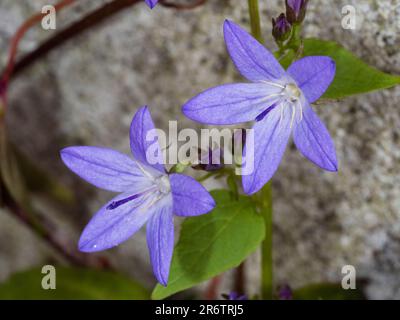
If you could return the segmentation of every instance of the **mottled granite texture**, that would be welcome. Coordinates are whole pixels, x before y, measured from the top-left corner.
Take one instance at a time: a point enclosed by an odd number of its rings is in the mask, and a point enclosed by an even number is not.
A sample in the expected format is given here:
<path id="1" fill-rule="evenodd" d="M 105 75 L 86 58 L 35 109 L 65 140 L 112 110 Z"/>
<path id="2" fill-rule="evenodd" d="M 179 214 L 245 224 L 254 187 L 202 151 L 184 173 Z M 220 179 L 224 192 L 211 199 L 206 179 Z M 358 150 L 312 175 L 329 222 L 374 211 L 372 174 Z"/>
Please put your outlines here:
<path id="1" fill-rule="evenodd" d="M 95 29 L 72 40 L 26 71 L 13 83 L 10 94 L 10 112 L 7 120 L 13 141 L 41 166 L 79 190 L 82 204 L 79 212 L 66 212 L 67 217 L 58 220 L 61 228 L 66 224 L 71 227 L 70 237 L 77 241 L 79 232 L 94 211 L 111 195 L 92 188 L 81 182 L 62 166 L 57 153 L 62 146 L 74 144 L 105 145 L 128 152 L 128 128 L 132 115 L 140 105 L 149 104 L 158 127 L 167 128 L 167 119 L 179 119 L 180 127 L 197 126 L 180 115 L 180 105 L 198 92 L 211 86 L 240 79 L 225 51 L 221 28 L 225 17 L 248 26 L 247 0 L 209 0 L 207 5 L 193 11 L 181 12 L 158 7 L 151 12 L 144 4 L 137 5 L 116 16 Z M 356 266 L 359 275 L 370 279 L 367 295 L 371 298 L 400 298 L 400 143 L 400 88 L 353 98 L 317 108 L 335 140 L 340 164 L 339 174 L 324 173 L 307 161 L 293 148 L 288 151 L 274 180 L 275 217 L 274 252 L 277 283 L 284 282 L 297 286 L 316 281 L 339 280 L 341 267 L 347 263 Z M 338 41 L 369 63 L 387 72 L 400 74 L 400 1 L 376 0 L 313 0 L 310 7 L 304 34 Z M 44 244 L 7 214 L 0 212 L 0 278 L 4 278 L 14 271 L 43 263 L 54 255 Z M 113 262 L 124 271 L 147 280 L 147 286 L 151 286 L 152 278 L 145 246 L 145 235 L 143 230 L 135 238 L 109 253 Z M 0 66 L 5 64 L 9 38 L 20 23 L 47 0 L 28 1 L 0 0 Z M 270 17 L 278 15 L 283 8 L 283 1 L 261 1 L 264 34 L 267 47 L 275 49 L 271 37 Z M 88 0 L 74 10 L 59 13 L 58 28 L 63 27 L 84 13 L 106 1 Z M 357 30 L 341 29 L 341 7 L 353 3 L 357 10 Z M 27 52 L 53 33 L 36 28 L 28 34 L 21 47 L 22 52 Z M 248 265 L 251 293 L 257 289 L 257 259 L 256 255 Z"/>

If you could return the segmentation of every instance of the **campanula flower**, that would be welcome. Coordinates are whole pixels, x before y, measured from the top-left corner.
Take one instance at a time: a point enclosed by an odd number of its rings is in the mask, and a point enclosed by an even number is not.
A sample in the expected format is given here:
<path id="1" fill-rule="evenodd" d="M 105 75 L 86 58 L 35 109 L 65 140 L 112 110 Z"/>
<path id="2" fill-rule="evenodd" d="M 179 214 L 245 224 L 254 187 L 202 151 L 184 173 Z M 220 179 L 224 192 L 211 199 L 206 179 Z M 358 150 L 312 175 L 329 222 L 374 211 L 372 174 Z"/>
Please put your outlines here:
<path id="1" fill-rule="evenodd" d="M 61 157 L 68 168 L 88 182 L 102 189 L 121 193 L 104 205 L 92 219 L 83 231 L 79 243 L 79 249 L 84 252 L 93 252 L 108 249 L 118 245 L 128 239 L 147 222 L 147 241 L 154 274 L 159 282 L 163 285 L 167 285 L 174 243 L 174 236 L 173 213 L 178 216 L 195 216 L 207 213 L 214 208 L 215 204 L 214 200 L 202 185 L 192 178 L 181 174 L 167 174 L 163 165 L 158 163 L 152 164 L 148 161 L 147 152 L 150 146 L 156 146 L 156 153 L 162 154 L 158 142 L 149 142 L 146 138 L 147 133 L 155 127 L 147 107 L 142 107 L 136 114 L 133 119 L 130 130 L 130 145 L 133 158 L 108 148 L 84 146 L 67 147 L 61 151 Z"/>
<path id="2" fill-rule="evenodd" d="M 152 9 L 155 7 L 159 0 L 145 0 L 146 4 Z"/>
<path id="3" fill-rule="evenodd" d="M 302 23 L 305 17 L 307 8 L 308 0 L 286 0 L 286 13 L 288 21 L 293 24 L 294 23 Z"/>
<path id="4" fill-rule="evenodd" d="M 315 164 L 328 171 L 337 171 L 337 163 L 336 154 L 333 142 L 326 128 L 310 106 L 314 102 L 321 97 L 333 80 L 335 73 L 335 63 L 331 58 L 323 56 L 310 56 L 296 61 L 285 71 L 273 55 L 254 38 L 233 22 L 226 21 L 224 25 L 224 32 L 227 48 L 234 63 L 241 74 L 252 83 L 228 84 L 209 89 L 188 101 L 183 107 L 183 113 L 191 119 L 203 123 L 215 125 L 226 125 L 255 121 L 253 131 L 255 144 L 245 144 L 243 156 L 253 157 L 254 163 L 254 169 L 252 173 L 243 176 L 243 189 L 248 194 L 252 194 L 260 190 L 263 185 L 269 181 L 278 168 L 290 136 L 293 132 L 294 142 L 301 153 Z"/>

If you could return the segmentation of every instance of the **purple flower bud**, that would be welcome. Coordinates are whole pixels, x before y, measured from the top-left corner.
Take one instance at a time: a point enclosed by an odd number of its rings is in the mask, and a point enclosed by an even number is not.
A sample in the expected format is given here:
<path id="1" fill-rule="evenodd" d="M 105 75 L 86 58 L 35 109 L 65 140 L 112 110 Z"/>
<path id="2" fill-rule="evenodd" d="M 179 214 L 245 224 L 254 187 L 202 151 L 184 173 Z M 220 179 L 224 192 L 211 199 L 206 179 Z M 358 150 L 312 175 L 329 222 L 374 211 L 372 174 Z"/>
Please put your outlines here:
<path id="1" fill-rule="evenodd" d="M 295 23 L 299 23 L 303 22 L 304 18 L 305 18 L 308 1 L 309 0 L 286 0 L 286 13 L 287 19 L 291 24 Z"/>
<path id="2" fill-rule="evenodd" d="M 218 148 L 210 149 L 207 151 L 205 151 L 199 148 L 198 152 L 199 156 L 199 161 L 200 163 L 192 167 L 193 169 L 198 170 L 202 170 L 211 172 L 212 171 L 216 171 L 223 168 L 224 166 L 222 158 L 222 152 L 221 148 L 216 147 Z"/>
<path id="3" fill-rule="evenodd" d="M 272 18 L 272 22 L 273 28 L 272 33 L 274 37 L 277 41 L 283 41 L 287 39 L 289 37 L 291 29 L 291 25 L 284 14 L 282 13 L 276 20 Z"/>
<path id="4" fill-rule="evenodd" d="M 227 300 L 248 300 L 248 297 L 245 295 L 240 294 L 236 292 L 232 292 L 228 294 L 222 294 L 222 297 Z"/>
<path id="5" fill-rule="evenodd" d="M 293 298 L 293 293 L 291 287 L 288 285 L 283 285 L 279 290 L 279 299 L 282 300 L 292 300 Z"/>
<path id="6" fill-rule="evenodd" d="M 242 129 L 236 129 L 234 130 L 232 148 L 232 154 L 235 154 L 235 152 L 242 154 L 246 140 L 246 129 L 240 128 Z"/>

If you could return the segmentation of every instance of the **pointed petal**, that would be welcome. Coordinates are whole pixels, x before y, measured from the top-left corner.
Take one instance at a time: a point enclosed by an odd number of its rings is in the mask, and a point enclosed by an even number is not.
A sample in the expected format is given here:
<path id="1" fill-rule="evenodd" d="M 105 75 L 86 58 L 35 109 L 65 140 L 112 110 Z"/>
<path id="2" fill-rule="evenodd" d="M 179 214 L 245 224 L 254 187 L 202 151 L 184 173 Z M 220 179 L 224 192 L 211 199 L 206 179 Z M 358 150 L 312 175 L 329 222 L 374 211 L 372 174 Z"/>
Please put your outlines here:
<path id="1" fill-rule="evenodd" d="M 155 7 L 158 2 L 158 0 L 145 0 L 146 4 L 152 9 Z"/>
<path id="2" fill-rule="evenodd" d="M 236 67 L 242 75 L 249 80 L 254 82 L 264 80 L 276 80 L 280 79 L 284 76 L 285 71 L 273 55 L 253 37 L 238 25 L 228 20 L 226 20 L 224 24 L 224 33 L 227 49 Z"/>
<path id="3" fill-rule="evenodd" d="M 299 151 L 307 158 L 318 166 L 326 170 L 336 172 L 338 167 L 334 143 L 326 127 L 313 110 L 308 103 L 303 109 L 303 120 L 295 126 L 293 133 L 294 141 Z"/>
<path id="4" fill-rule="evenodd" d="M 132 121 L 130 131 L 130 144 L 132 153 L 134 157 L 142 163 L 157 170 L 162 173 L 165 173 L 165 169 L 162 163 L 162 152 L 157 139 L 151 139 L 148 142 L 150 131 L 156 130 L 148 108 L 145 106 L 139 109 L 136 113 Z"/>
<path id="5" fill-rule="evenodd" d="M 172 203 L 158 208 L 157 212 L 151 217 L 147 225 L 147 241 L 154 274 L 160 284 L 167 286 L 171 261 L 174 247 L 174 229 L 172 209 Z"/>
<path id="6" fill-rule="evenodd" d="M 291 111 L 289 107 L 279 106 L 272 110 L 262 121 L 255 123 L 252 133 L 254 140 L 254 144 L 250 143 L 251 137 L 246 140 L 244 152 L 245 162 L 248 163 L 253 160 L 254 164 L 254 169 L 249 175 L 243 175 L 242 180 L 244 190 L 246 194 L 252 194 L 258 191 L 269 181 L 276 171 L 280 163 L 288 142 L 291 131 L 290 125 L 291 119 Z M 282 107 L 283 109 L 283 115 L 280 121 Z"/>
<path id="7" fill-rule="evenodd" d="M 100 188 L 111 191 L 118 192 L 122 192 L 131 189 L 140 189 L 148 185 L 149 179 L 144 176 L 142 172 L 134 161 L 126 155 L 113 150 L 106 148 L 83 146 L 77 146 L 73 147 L 68 147 L 60 151 L 61 157 L 66 166 L 72 171 L 88 182 Z"/>
<path id="8" fill-rule="evenodd" d="M 180 174 L 172 174 L 170 177 L 171 188 L 173 197 L 173 212 L 179 216 L 195 216 L 207 213 L 215 207 L 215 202 L 209 193 L 201 184 L 191 177 Z"/>
<path id="9" fill-rule="evenodd" d="M 279 97 L 277 96 L 281 89 L 276 87 L 261 83 L 240 83 L 238 84 L 231 84 L 223 85 L 209 89 L 189 100 L 183 107 L 182 111 L 188 118 L 202 123 L 218 125 L 229 124 L 236 124 L 255 120 L 255 118 L 276 101 Z"/>
<path id="10" fill-rule="evenodd" d="M 320 98 L 325 92 L 333 81 L 336 71 L 336 64 L 330 57 L 324 56 L 309 56 L 294 62 L 287 70 L 288 74 L 294 79 L 302 90 L 304 95 L 310 103 L 312 103 Z"/>
<path id="11" fill-rule="evenodd" d="M 100 209 L 85 228 L 81 236 L 79 243 L 79 250 L 85 252 L 96 252 L 114 247 L 125 241 L 143 226 L 152 214 L 152 202 L 155 199 L 153 195 L 143 196 L 128 202 L 112 210 L 106 208 L 111 204 L 131 196 L 131 193 L 125 193 L 117 196 Z"/>

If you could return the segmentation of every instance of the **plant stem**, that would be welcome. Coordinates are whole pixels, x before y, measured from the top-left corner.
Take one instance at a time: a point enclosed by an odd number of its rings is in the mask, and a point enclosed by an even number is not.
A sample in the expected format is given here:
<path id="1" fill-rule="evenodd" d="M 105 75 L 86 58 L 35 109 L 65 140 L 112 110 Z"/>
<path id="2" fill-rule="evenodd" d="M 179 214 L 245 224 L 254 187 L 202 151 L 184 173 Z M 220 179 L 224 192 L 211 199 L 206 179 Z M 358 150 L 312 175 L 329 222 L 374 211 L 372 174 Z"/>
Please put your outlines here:
<path id="1" fill-rule="evenodd" d="M 272 192 L 271 181 L 267 185 L 265 185 L 258 195 L 258 205 L 260 212 L 264 219 L 265 231 L 265 238 L 261 246 L 261 295 L 263 299 L 273 299 L 273 217 L 272 196 Z"/>
<path id="2" fill-rule="evenodd" d="M 267 183 L 260 192 L 253 197 L 257 204 L 259 210 L 264 219 L 265 231 L 265 238 L 261 245 L 261 295 L 262 299 L 273 299 L 273 257 L 272 253 L 273 245 L 273 219 L 272 196 L 272 192 L 271 183 Z M 248 0 L 250 18 L 252 34 L 261 44 L 263 41 L 261 31 L 260 18 L 259 11 L 258 0 Z"/>
<path id="3" fill-rule="evenodd" d="M 179 10 L 184 10 L 193 9 L 205 4 L 208 1 L 206 0 L 197 0 L 192 2 L 194 3 L 184 4 L 179 4 L 170 2 L 165 0 L 162 0 L 158 3 L 161 5 L 168 8 L 171 8 Z"/>
<path id="4" fill-rule="evenodd" d="M 259 9 L 258 0 L 248 0 L 248 4 L 250 17 L 251 31 L 252 35 L 261 43 L 263 43 L 263 39 L 261 31 L 261 27 Z"/>

